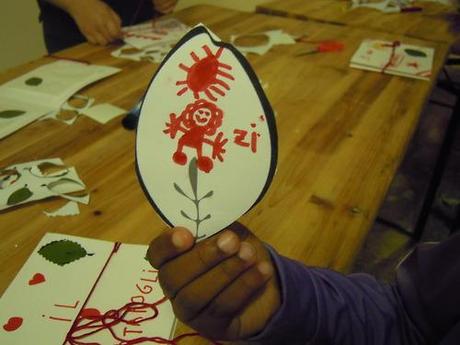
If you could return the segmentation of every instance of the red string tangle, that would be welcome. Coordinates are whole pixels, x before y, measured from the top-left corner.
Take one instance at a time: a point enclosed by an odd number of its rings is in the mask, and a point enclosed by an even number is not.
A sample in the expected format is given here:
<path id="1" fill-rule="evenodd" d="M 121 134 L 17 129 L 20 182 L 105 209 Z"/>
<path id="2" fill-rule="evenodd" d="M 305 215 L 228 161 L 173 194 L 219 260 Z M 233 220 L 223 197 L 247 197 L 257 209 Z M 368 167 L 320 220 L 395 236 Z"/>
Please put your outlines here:
<path id="1" fill-rule="evenodd" d="M 88 295 L 78 315 L 66 336 L 64 344 L 75 345 L 102 345 L 98 343 L 84 341 L 84 338 L 103 331 L 107 330 L 118 343 L 118 345 L 133 345 L 143 343 L 151 343 L 171 345 L 178 345 L 181 340 L 190 337 L 203 337 L 198 333 L 186 333 L 178 336 L 170 340 L 158 336 L 150 337 L 145 336 L 132 339 L 125 339 L 115 333 L 114 327 L 121 324 L 138 326 L 142 323 L 156 318 L 159 314 L 159 306 L 168 300 L 168 297 L 163 297 L 159 300 L 153 303 L 146 303 L 130 302 L 118 309 L 114 309 L 101 314 L 94 309 L 84 309 L 87 304 L 110 261 L 121 245 L 121 243 L 116 242 L 113 249 Z M 140 313 L 138 312 L 147 313 L 148 317 L 141 317 L 129 318 L 129 313 Z M 221 345 L 220 343 L 209 340 L 212 345 Z"/>
<path id="2" fill-rule="evenodd" d="M 388 61 L 384 66 L 381 71 L 381 73 L 384 73 L 388 67 L 392 65 L 395 54 L 396 48 L 401 45 L 400 41 L 395 41 L 390 45 L 386 44 L 383 46 L 391 47 L 392 50 Z"/>

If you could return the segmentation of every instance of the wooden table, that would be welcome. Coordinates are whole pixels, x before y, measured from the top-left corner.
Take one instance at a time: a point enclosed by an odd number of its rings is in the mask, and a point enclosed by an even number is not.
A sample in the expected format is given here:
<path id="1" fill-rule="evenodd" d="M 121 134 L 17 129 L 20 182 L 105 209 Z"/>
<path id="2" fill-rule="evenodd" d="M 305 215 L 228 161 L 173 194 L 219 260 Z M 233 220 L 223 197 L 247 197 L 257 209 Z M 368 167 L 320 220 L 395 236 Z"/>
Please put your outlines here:
<path id="1" fill-rule="evenodd" d="M 431 2 L 422 2 L 414 3 L 413 6 L 422 7 L 423 11 L 419 12 L 399 13 L 385 14 L 377 10 L 365 8 L 350 9 L 350 0 L 277 0 L 270 2 L 261 4 L 257 6 L 257 12 L 261 13 L 284 16 L 304 20 L 313 20 L 330 23 L 370 29 L 404 35 L 410 37 L 420 38 L 426 40 L 452 43 L 460 37 L 458 32 L 454 32 L 452 28 L 452 22 L 454 14 L 453 8 L 451 7 Z"/>
<path id="2" fill-rule="evenodd" d="M 304 43 L 275 47 L 263 56 L 249 56 L 249 60 L 260 78 L 268 87 L 266 92 L 276 112 L 279 137 L 279 166 L 272 185 L 261 203 L 240 220 L 283 254 L 309 264 L 347 271 L 367 234 L 418 121 L 420 113 L 430 93 L 433 83 L 352 69 L 348 68 L 350 58 L 363 39 L 369 37 L 369 31 L 359 29 L 221 9 L 208 6 L 198 6 L 180 12 L 174 15 L 190 26 L 202 21 L 224 40 L 237 33 L 256 33 L 268 29 L 281 28 L 294 35 L 308 34 L 313 40 L 337 39 L 347 44 L 344 52 L 311 55 L 296 57 L 297 53 L 312 49 Z M 134 170 L 134 153 L 135 133 L 121 128 L 120 118 L 103 125 L 82 116 L 72 127 L 52 120 L 36 122 L 1 141 L 0 166 L 60 156 L 68 165 L 74 165 L 91 192 L 90 206 L 82 206 L 79 217 L 49 218 L 43 215 L 42 210 L 56 208 L 63 200 L 41 201 L 0 214 L 0 227 L 2 231 L 0 273 L 0 293 L 4 291 L 42 236 L 50 231 L 115 241 L 146 244 L 166 228 L 147 201 L 137 181 Z M 109 102 L 128 110 L 143 93 L 157 66 L 146 62 L 135 62 L 113 58 L 109 52 L 115 48 L 103 48 L 83 44 L 58 54 L 60 55 L 123 68 L 123 72 L 82 90 L 100 102 Z M 448 51 L 446 43 L 427 42 L 388 33 L 376 32 L 373 37 L 435 47 L 434 77 L 438 74 Z M 0 74 L 1 83 L 52 60 L 47 57 Z M 199 344 L 198 339 L 182 343 Z"/>

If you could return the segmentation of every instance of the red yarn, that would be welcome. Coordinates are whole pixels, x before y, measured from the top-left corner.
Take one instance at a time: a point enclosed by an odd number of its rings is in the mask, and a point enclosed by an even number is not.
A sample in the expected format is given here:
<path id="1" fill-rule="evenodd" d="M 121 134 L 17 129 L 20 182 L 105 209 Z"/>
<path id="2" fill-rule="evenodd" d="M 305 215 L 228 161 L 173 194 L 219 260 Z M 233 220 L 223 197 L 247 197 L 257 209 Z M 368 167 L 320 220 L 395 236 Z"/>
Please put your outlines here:
<path id="1" fill-rule="evenodd" d="M 387 45 L 385 46 L 390 46 L 392 49 L 390 57 L 388 61 L 384 66 L 381 71 L 381 73 L 384 73 L 387 68 L 392 64 L 394 56 L 395 56 L 395 52 L 397 47 L 400 46 L 400 42 L 398 41 L 394 41 L 391 45 Z"/>
<path id="2" fill-rule="evenodd" d="M 188 337 L 203 337 L 198 333 L 186 333 L 176 337 L 171 340 L 160 337 L 148 337 L 146 336 L 133 339 L 124 339 L 115 333 L 113 328 L 120 324 L 133 325 L 137 326 L 142 323 L 156 318 L 159 314 L 158 306 L 167 301 L 167 296 L 153 303 L 143 303 L 131 302 L 118 309 L 109 310 L 103 314 L 99 314 L 96 310 L 91 308 L 85 309 L 86 304 L 87 304 L 111 259 L 122 244 L 117 242 L 94 284 L 87 297 L 78 315 L 66 336 L 64 344 L 77 345 L 100 345 L 102 344 L 91 342 L 85 342 L 84 338 L 105 330 L 109 331 L 115 340 L 121 345 L 133 345 L 147 342 L 159 344 L 174 345 L 178 345 L 181 340 Z M 144 318 L 136 317 L 132 320 L 125 317 L 131 312 L 139 312 L 141 309 L 144 312 L 153 311 L 152 315 Z M 214 345 L 220 345 L 220 343 L 209 341 Z"/>

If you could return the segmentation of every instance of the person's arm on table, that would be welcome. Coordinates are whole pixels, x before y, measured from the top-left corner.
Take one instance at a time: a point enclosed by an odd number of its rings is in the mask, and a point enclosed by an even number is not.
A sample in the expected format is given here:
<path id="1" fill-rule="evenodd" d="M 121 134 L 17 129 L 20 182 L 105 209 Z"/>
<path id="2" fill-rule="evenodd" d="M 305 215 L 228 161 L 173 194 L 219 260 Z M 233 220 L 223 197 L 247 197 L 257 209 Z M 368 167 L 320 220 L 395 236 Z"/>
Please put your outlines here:
<path id="1" fill-rule="evenodd" d="M 241 340 L 264 344 L 330 344 L 371 345 L 426 344 L 427 333 L 422 324 L 412 322 L 414 314 L 409 314 L 406 308 L 408 301 L 404 299 L 409 290 L 404 286 L 390 286 L 378 283 L 373 277 L 365 274 L 343 275 L 326 269 L 308 268 L 300 263 L 281 256 L 271 249 L 267 249 L 257 238 L 241 226 L 237 226 L 235 233 L 228 231 L 194 245 L 193 235 L 184 229 L 169 230 L 150 243 L 148 256 L 153 266 L 159 269 L 159 278 L 166 295 L 170 298 L 177 317 L 204 335 L 217 340 Z"/>
<path id="2" fill-rule="evenodd" d="M 111 7 L 101 0 L 44 0 L 47 2 L 67 12 L 74 20 L 80 31 L 90 43 L 104 45 L 122 37 L 121 26 L 121 20 L 119 16 Z"/>

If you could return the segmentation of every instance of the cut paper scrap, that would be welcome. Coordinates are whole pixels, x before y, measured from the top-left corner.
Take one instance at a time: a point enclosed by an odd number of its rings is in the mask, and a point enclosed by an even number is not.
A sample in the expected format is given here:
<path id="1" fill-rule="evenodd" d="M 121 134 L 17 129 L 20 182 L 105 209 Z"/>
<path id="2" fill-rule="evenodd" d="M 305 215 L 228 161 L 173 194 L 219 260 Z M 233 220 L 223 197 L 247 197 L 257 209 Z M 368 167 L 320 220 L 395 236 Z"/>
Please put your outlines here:
<path id="1" fill-rule="evenodd" d="M 243 54 L 254 53 L 254 54 L 263 55 L 269 51 L 273 46 L 278 45 L 287 45 L 296 43 L 295 38 L 282 30 L 272 30 L 268 31 L 259 33 L 243 35 L 232 35 L 230 39 L 231 43 Z M 253 46 L 251 41 L 257 42 Z"/>
<path id="2" fill-rule="evenodd" d="M 135 48 L 129 45 L 125 45 L 118 49 L 112 52 L 111 55 L 115 57 L 120 58 L 136 61 L 147 61 L 159 64 L 171 49 L 174 44 L 165 44 L 159 45 L 158 43 L 155 47 L 140 49 Z"/>
<path id="3" fill-rule="evenodd" d="M 119 116 L 127 112 L 127 111 L 123 109 L 113 105 L 106 103 L 102 103 L 104 104 L 99 104 L 92 107 L 86 109 L 81 112 L 87 116 L 100 123 L 104 124 L 108 122 L 114 118 Z"/>
<path id="4" fill-rule="evenodd" d="M 172 50 L 154 76 L 146 93 L 142 106 L 137 129 L 136 148 L 136 162 L 139 181 L 152 205 L 163 220 L 170 226 L 182 225 L 193 231 L 197 239 L 201 240 L 225 228 L 251 209 L 262 197 L 271 183 L 276 166 L 277 156 L 277 140 L 276 127 L 272 109 L 256 75 L 242 54 L 234 46 L 222 42 L 204 26 L 199 25 L 186 34 Z"/>
<path id="5" fill-rule="evenodd" d="M 351 59 L 350 67 L 360 69 L 423 80 L 430 80 L 432 68 L 434 52 L 434 48 L 424 47 L 405 44 L 397 41 L 394 42 L 368 39 L 363 41 Z"/>
<path id="6" fill-rule="evenodd" d="M 89 200 L 89 195 L 85 190 L 85 185 L 79 177 L 74 167 L 65 166 L 62 160 L 57 158 L 12 165 L 0 170 L 0 210 L 6 209 L 15 206 L 39 200 L 57 196 L 73 201 L 88 204 Z"/>
<path id="7" fill-rule="evenodd" d="M 7 326 L 0 329 L 0 344 L 30 344 L 39 345 L 62 344 L 92 344 L 139 343 L 143 337 L 172 340 L 175 327 L 175 319 L 170 302 L 164 296 L 158 281 L 158 272 L 151 267 L 145 257 L 148 246 L 117 243 L 48 232 L 40 241 L 0 299 L 0 323 Z M 113 317 L 118 310 L 119 317 Z M 159 315 L 153 316 L 157 310 Z M 110 311 L 110 316 L 104 315 Z"/>
<path id="8" fill-rule="evenodd" d="M 52 119 L 65 123 L 68 125 L 74 124 L 77 119 L 82 112 L 91 107 L 95 101 L 95 99 L 84 95 L 76 94 L 64 103 L 59 111 L 55 111 L 43 117 L 41 120 Z"/>
<path id="9" fill-rule="evenodd" d="M 133 47 L 141 50 L 147 47 L 152 47 L 158 44 L 160 45 L 167 44 L 174 44 L 191 28 L 175 18 L 163 18 L 149 22 L 131 26 L 123 27 L 123 41 Z"/>
<path id="10" fill-rule="evenodd" d="M 101 79 L 117 73 L 120 69 L 107 66 L 90 65 L 72 61 L 61 60 L 44 65 L 4 84 L 0 86 L 0 139 L 5 137 L 34 121 L 44 115 L 57 111 L 72 95 L 82 88 Z"/>
<path id="11" fill-rule="evenodd" d="M 74 201 L 69 201 L 68 203 L 54 211 L 44 211 L 44 214 L 50 217 L 73 216 L 81 214 L 78 206 L 78 203 Z"/>

